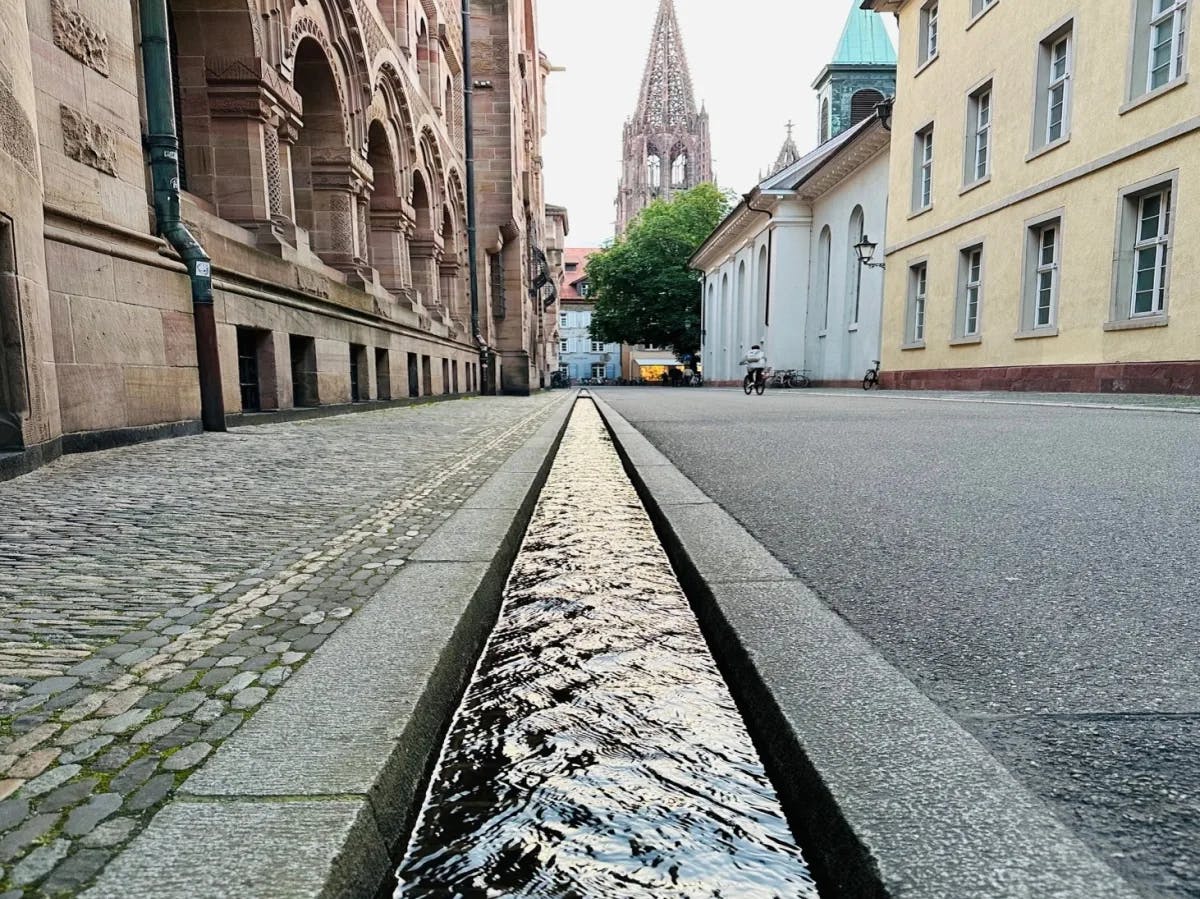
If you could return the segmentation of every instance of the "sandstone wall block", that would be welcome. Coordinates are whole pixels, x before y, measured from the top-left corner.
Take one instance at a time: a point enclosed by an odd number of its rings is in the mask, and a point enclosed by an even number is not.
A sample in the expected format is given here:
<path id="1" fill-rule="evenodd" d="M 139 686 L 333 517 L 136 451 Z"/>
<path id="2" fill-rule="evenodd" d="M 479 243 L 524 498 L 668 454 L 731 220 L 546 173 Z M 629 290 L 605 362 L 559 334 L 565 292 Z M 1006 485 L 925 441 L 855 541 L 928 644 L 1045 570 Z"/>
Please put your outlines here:
<path id="1" fill-rule="evenodd" d="M 108 40 L 107 34 L 97 27 L 86 17 L 77 11 L 70 8 L 60 0 L 51 0 L 53 43 L 105 77 L 109 75 Z"/>
<path id="2" fill-rule="evenodd" d="M 114 131 L 92 120 L 62 103 L 60 110 L 65 154 L 70 158 L 110 175 L 117 176 L 117 139 Z"/>

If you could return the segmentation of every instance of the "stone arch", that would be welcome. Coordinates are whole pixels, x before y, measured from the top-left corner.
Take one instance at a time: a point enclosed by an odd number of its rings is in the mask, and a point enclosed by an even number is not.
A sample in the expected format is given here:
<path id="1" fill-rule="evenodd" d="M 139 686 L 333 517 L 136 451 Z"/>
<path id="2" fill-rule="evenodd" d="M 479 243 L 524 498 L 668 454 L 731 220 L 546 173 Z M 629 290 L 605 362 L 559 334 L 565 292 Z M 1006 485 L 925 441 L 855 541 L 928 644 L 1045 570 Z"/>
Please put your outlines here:
<path id="1" fill-rule="evenodd" d="M 662 180 L 663 164 L 662 157 L 656 146 L 648 143 L 646 157 L 646 172 L 647 184 L 650 190 L 655 193 L 662 188 Z"/>
<path id="2" fill-rule="evenodd" d="M 690 162 L 688 150 L 684 143 L 681 141 L 676 143 L 671 152 L 670 163 L 670 187 L 675 188 L 683 188 L 688 185 L 690 174 Z"/>
<path id="3" fill-rule="evenodd" d="M 335 63 L 327 54 L 327 45 L 315 39 L 300 40 L 294 56 L 294 86 L 301 99 L 303 111 L 302 125 L 291 153 L 296 222 L 308 231 L 312 247 L 324 260 L 344 270 L 360 259 L 360 234 L 365 233 L 365 222 L 361 230 L 355 219 L 365 211 L 359 209 L 364 187 L 364 172 L 356 165 L 350 148 L 343 94 L 339 89 Z"/>
<path id="4" fill-rule="evenodd" d="M 721 282 L 721 311 L 719 325 L 721 350 L 723 354 L 723 359 L 721 367 L 727 377 L 732 378 L 734 366 L 738 360 L 733 355 L 730 331 L 730 314 L 731 310 L 730 281 L 728 272 L 723 272 Z"/>
<path id="5" fill-rule="evenodd" d="M 863 239 L 865 232 L 865 215 L 862 205 L 856 205 L 850 216 L 847 241 L 847 280 L 846 284 L 848 324 L 857 324 L 860 318 L 863 268 L 855 248 Z"/>
<path id="6" fill-rule="evenodd" d="M 407 290 L 412 282 L 408 268 L 406 232 L 410 224 L 403 197 L 404 183 L 397 140 L 392 125 L 376 117 L 368 127 L 368 162 L 372 169 L 373 183 L 368 206 L 368 242 L 370 263 L 377 273 L 381 286 L 393 293 L 401 293 Z"/>
<path id="7" fill-rule="evenodd" d="M 819 235 L 815 290 L 816 300 L 821 311 L 821 330 L 825 331 L 829 329 L 831 294 L 830 288 L 831 276 L 831 254 L 832 236 L 830 227 L 826 225 L 822 229 Z"/>
<path id="8" fill-rule="evenodd" d="M 439 208 L 444 201 L 445 173 L 443 159 L 435 132 L 429 124 L 423 124 L 418 142 L 418 166 L 423 167 L 429 178 L 429 186 L 434 207 Z"/>
<path id="9" fill-rule="evenodd" d="M 402 78 L 396 68 L 389 62 L 384 62 L 380 67 L 376 82 L 376 103 L 382 103 L 382 112 L 393 124 L 397 140 L 398 162 L 402 173 L 401 196 L 409 196 L 411 192 L 408 173 L 417 160 L 416 140 L 412 110 Z"/>
<path id="10" fill-rule="evenodd" d="M 851 107 L 850 126 L 855 125 L 874 115 L 876 105 L 884 100 L 884 96 L 880 91 L 869 88 L 857 90 L 851 97 Z"/>
<path id="11" fill-rule="evenodd" d="M 819 117 L 819 143 L 823 144 L 829 140 L 831 128 L 830 121 L 830 106 L 828 98 L 821 99 Z"/>
<path id="12" fill-rule="evenodd" d="M 770 263 L 767 244 L 760 247 L 758 258 L 757 287 L 757 295 L 755 325 L 755 329 L 765 336 L 769 299 L 770 277 Z"/>
<path id="13" fill-rule="evenodd" d="M 412 187 L 411 204 L 413 211 L 412 237 L 409 245 L 413 287 L 427 309 L 438 306 L 439 268 L 442 256 L 442 240 L 440 229 L 435 230 L 435 201 L 429 182 L 428 171 L 418 167 L 412 172 Z"/>
<path id="14" fill-rule="evenodd" d="M 431 89 L 431 75 L 433 68 L 433 52 L 429 26 L 425 17 L 421 16 L 418 20 L 415 51 L 420 88 L 426 95 L 432 97 L 434 93 Z"/>
<path id="15" fill-rule="evenodd" d="M 744 258 L 738 263 L 736 289 L 736 308 L 735 317 L 737 325 L 737 349 L 740 359 L 742 354 L 749 347 L 750 319 L 750 298 L 748 289 L 747 268 Z"/>

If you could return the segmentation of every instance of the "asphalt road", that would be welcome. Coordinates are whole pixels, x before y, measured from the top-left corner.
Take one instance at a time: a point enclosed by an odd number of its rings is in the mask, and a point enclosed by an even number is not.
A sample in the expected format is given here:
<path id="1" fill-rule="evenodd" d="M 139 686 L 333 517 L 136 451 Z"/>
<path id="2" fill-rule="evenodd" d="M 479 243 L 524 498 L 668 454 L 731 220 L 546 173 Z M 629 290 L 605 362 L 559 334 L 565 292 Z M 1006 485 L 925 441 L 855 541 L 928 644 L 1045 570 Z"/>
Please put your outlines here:
<path id="1" fill-rule="evenodd" d="M 1200 415 L 914 400 L 876 394 L 821 395 L 787 390 L 747 399 L 739 390 L 602 389 L 603 397 L 955 719 L 1147 897 L 1200 897 L 1200 531 Z"/>

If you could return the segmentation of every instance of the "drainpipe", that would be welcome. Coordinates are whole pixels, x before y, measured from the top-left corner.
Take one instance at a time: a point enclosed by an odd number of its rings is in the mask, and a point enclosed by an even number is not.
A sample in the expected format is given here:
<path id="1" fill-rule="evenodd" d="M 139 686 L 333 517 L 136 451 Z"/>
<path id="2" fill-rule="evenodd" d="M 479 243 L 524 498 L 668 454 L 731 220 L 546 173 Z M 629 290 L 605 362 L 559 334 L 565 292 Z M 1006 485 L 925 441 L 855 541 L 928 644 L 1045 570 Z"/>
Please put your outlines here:
<path id="1" fill-rule="evenodd" d="M 474 89 L 472 67 L 471 28 L 471 13 L 470 0 L 462 0 L 462 16 L 465 149 L 468 237 L 469 279 L 471 330 L 479 350 L 481 375 L 478 386 L 481 393 L 487 391 L 485 386 L 489 373 L 489 351 L 480 329 L 476 196 L 476 180 L 474 150 L 473 115 L 473 99 Z"/>
<path id="2" fill-rule="evenodd" d="M 147 114 L 146 146 L 149 152 L 157 227 L 160 235 L 173 247 L 187 266 L 191 287 L 197 350 L 202 422 L 206 431 L 226 430 L 215 322 L 210 258 L 182 221 L 179 186 L 179 144 L 175 121 L 166 0 L 140 0 L 141 45 L 144 71 Z"/>

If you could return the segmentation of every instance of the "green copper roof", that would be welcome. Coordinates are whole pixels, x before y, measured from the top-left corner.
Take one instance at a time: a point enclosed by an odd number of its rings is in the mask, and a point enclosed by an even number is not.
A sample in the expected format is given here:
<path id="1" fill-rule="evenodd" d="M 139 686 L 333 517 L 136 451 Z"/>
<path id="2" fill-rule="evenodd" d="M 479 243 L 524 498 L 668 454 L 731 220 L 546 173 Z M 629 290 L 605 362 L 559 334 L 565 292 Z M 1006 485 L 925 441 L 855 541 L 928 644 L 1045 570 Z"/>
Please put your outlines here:
<path id="1" fill-rule="evenodd" d="M 879 14 L 859 8 L 861 0 L 852 0 L 852 7 L 831 65 L 894 65 L 898 62 L 896 52 Z"/>

